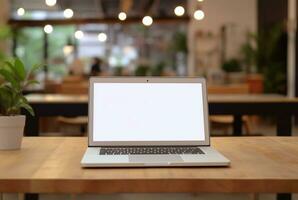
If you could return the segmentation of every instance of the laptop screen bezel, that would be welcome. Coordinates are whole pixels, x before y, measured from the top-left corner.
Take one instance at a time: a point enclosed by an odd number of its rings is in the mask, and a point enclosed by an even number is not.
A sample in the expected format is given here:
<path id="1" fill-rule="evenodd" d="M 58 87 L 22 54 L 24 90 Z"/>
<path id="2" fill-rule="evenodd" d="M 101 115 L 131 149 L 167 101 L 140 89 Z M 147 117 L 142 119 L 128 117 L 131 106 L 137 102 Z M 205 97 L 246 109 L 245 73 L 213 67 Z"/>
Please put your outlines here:
<path id="1" fill-rule="evenodd" d="M 88 147 L 111 146 L 175 146 L 173 145 L 182 146 L 196 145 L 203 146 L 210 146 L 209 120 L 209 116 L 207 95 L 206 86 L 206 82 L 204 78 L 160 78 L 144 77 L 122 78 L 115 77 L 107 78 L 91 77 L 89 81 L 89 103 L 88 110 L 89 108 L 88 115 Z M 196 140 L 192 141 L 93 141 L 93 121 L 94 87 L 94 83 L 198 83 L 202 84 L 202 90 L 203 94 L 202 96 L 203 100 L 204 128 L 204 135 L 205 140 L 203 141 Z"/>

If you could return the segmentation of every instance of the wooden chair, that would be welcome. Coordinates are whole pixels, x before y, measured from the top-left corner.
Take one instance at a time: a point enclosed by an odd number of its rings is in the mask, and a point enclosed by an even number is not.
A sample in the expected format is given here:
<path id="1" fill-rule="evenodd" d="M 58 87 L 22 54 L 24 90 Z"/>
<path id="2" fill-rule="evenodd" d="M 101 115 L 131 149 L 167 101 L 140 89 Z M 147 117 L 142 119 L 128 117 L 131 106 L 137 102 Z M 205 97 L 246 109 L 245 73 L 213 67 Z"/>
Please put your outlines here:
<path id="1" fill-rule="evenodd" d="M 248 94 L 249 92 L 249 85 L 247 84 L 231 84 L 227 85 L 209 85 L 208 88 L 208 94 Z"/>
<path id="2" fill-rule="evenodd" d="M 212 85 L 208 86 L 208 94 L 248 94 L 249 92 L 249 85 L 247 84 L 232 84 L 228 85 Z M 234 117 L 229 115 L 212 115 L 214 116 L 210 116 L 209 120 L 210 120 L 212 126 L 210 127 L 215 127 L 218 129 L 223 130 L 224 134 L 227 135 L 228 133 L 229 128 L 232 127 L 234 121 Z M 243 116 L 242 118 L 245 131 L 246 134 L 249 135 L 251 134 L 251 128 L 250 121 L 248 116 Z"/>
<path id="3" fill-rule="evenodd" d="M 79 83 L 84 81 L 84 77 L 79 75 L 70 75 L 72 76 L 67 76 L 63 78 L 63 83 Z"/>
<path id="4" fill-rule="evenodd" d="M 83 80 L 79 81 L 79 80 L 72 82 L 74 81 L 67 81 L 62 83 L 60 89 L 59 93 L 62 94 L 70 94 L 75 95 L 84 94 L 88 94 L 88 91 L 89 87 L 88 82 Z M 85 134 L 87 130 L 88 118 L 87 116 L 69 117 L 65 117 L 61 116 L 57 118 L 59 123 L 62 128 L 70 127 L 79 127 L 80 129 L 81 134 Z"/>
<path id="5" fill-rule="evenodd" d="M 84 94 L 88 94 L 88 92 L 89 86 L 87 82 L 83 81 L 75 83 L 65 83 L 63 82 L 60 87 L 60 91 L 59 89 L 58 93 L 63 94 L 70 94 L 75 95 Z"/>
<path id="6" fill-rule="evenodd" d="M 49 80 L 45 82 L 45 84 L 44 89 L 45 93 L 53 93 L 51 94 L 58 93 L 61 89 L 61 84 L 53 81 L 49 81 Z"/>

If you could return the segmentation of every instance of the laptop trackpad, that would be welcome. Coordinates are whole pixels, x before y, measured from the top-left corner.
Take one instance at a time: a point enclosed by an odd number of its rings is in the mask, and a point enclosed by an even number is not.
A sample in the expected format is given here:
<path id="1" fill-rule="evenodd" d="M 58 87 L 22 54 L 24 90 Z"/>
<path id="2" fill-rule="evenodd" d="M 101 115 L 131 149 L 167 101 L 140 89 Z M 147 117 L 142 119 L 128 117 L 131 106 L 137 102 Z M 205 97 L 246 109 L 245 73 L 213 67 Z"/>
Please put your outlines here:
<path id="1" fill-rule="evenodd" d="M 169 163 L 184 162 L 180 155 L 175 155 L 129 155 L 129 160 L 130 162 L 141 163 Z"/>

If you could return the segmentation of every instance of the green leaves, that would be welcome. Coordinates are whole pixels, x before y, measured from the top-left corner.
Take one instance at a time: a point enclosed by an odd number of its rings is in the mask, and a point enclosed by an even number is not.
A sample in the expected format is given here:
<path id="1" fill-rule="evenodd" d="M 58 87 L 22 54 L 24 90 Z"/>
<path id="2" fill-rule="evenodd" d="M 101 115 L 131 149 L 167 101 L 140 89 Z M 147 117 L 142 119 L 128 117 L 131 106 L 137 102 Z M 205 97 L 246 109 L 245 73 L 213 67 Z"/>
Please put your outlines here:
<path id="1" fill-rule="evenodd" d="M 10 37 L 12 33 L 11 28 L 10 30 L 9 26 L 4 25 L 6 26 L 1 25 L 0 28 L 0 40 L 4 40 Z"/>
<path id="2" fill-rule="evenodd" d="M 0 89 L 0 99 L 1 113 L 4 115 L 10 115 L 9 112 L 9 110 L 12 106 L 13 99 L 12 90 L 11 91 L 8 87 L 4 86 L 1 86 Z"/>
<path id="3" fill-rule="evenodd" d="M 26 76 L 25 66 L 24 65 L 21 60 L 17 58 L 15 61 L 15 68 L 12 69 L 14 69 L 16 74 L 21 81 L 24 81 Z"/>
<path id="4" fill-rule="evenodd" d="M 7 83 L 12 85 L 14 89 L 19 90 L 20 90 L 20 84 L 18 84 L 18 80 L 15 79 L 14 74 L 14 73 L 9 70 L 5 68 L 0 68 L 0 73 Z"/>
<path id="5" fill-rule="evenodd" d="M 16 59 L 10 61 L 6 61 L 4 65 L 0 66 L 0 76 L 5 80 L 0 86 L 0 115 L 15 115 L 20 114 L 21 108 L 23 108 L 29 112 L 33 117 L 34 113 L 32 108 L 29 104 L 27 100 L 22 93 L 25 88 L 29 86 L 34 84 L 38 84 L 39 82 L 35 80 L 29 80 L 29 77 L 41 67 L 40 65 L 34 65 L 31 69 L 27 71 L 23 63 L 20 59 L 16 58 Z"/>
<path id="6" fill-rule="evenodd" d="M 18 102 L 19 107 L 23 108 L 29 112 L 32 116 L 34 116 L 34 112 L 32 108 L 29 104 L 29 103 L 25 97 L 23 96 L 21 96 L 19 100 L 19 104 Z"/>
<path id="7" fill-rule="evenodd" d="M 25 87 L 25 88 L 31 85 L 36 85 L 40 83 L 36 80 L 30 80 L 26 82 Z"/>

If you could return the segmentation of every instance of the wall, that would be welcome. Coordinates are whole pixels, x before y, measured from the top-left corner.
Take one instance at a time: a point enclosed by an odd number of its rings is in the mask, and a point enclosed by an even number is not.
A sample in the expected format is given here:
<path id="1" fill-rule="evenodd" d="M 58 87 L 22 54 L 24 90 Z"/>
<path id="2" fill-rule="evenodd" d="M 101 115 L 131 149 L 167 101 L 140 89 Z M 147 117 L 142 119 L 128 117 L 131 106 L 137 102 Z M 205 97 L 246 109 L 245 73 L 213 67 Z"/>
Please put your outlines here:
<path id="1" fill-rule="evenodd" d="M 225 55 L 226 59 L 239 56 L 239 49 L 245 40 L 247 31 L 253 32 L 257 32 L 257 0 L 206 0 L 200 4 L 195 0 L 188 0 L 188 8 L 191 19 L 189 26 L 189 49 L 190 51 L 188 61 L 188 69 L 189 75 L 196 75 L 205 73 L 204 68 L 220 68 L 221 62 L 221 51 L 223 47 L 221 37 L 221 29 L 223 25 L 227 25 L 226 39 L 227 38 Z M 205 18 L 201 21 L 197 21 L 193 19 L 193 14 L 199 4 L 205 13 Z"/>

